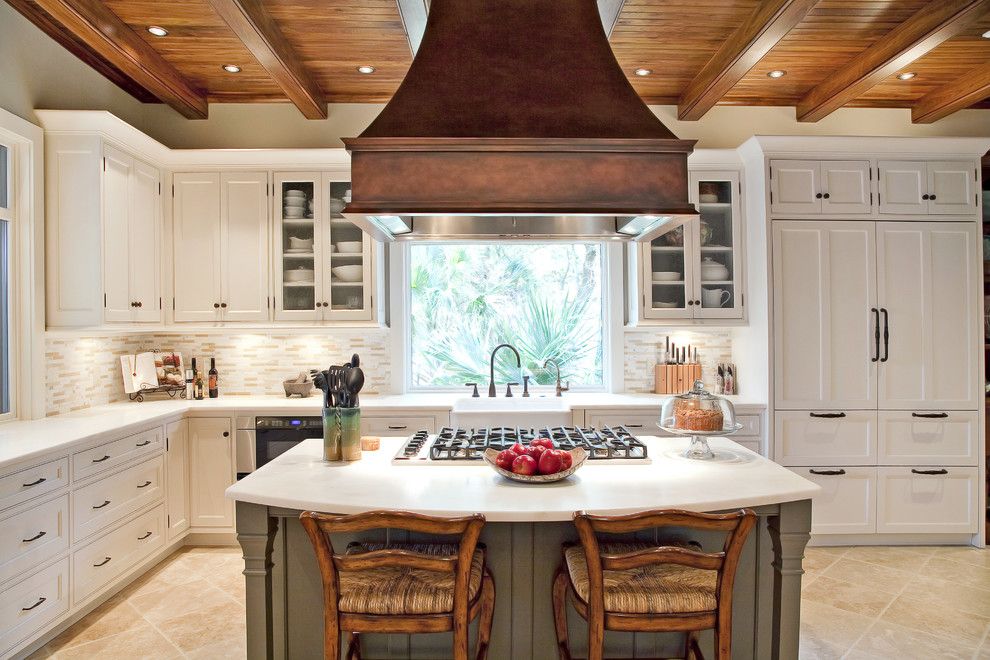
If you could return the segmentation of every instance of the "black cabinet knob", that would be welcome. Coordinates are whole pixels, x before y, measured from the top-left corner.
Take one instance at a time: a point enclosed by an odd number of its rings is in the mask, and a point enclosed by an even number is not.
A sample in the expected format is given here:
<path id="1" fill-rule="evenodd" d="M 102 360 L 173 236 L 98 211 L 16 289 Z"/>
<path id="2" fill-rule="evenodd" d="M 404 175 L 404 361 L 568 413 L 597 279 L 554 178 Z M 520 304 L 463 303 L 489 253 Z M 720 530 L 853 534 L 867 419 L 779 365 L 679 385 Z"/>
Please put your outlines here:
<path id="1" fill-rule="evenodd" d="M 929 197 L 930 200 L 934 200 L 936 199 L 936 195 L 932 194 Z"/>
<path id="2" fill-rule="evenodd" d="M 830 194 L 828 193 L 824 193 L 823 197 L 825 198 L 823 199 L 828 199 L 830 198 Z"/>
<path id="3" fill-rule="evenodd" d="M 139 308 L 143 306 L 143 303 L 141 301 L 137 301 L 139 302 L 136 302 L 136 306 Z"/>
<path id="4" fill-rule="evenodd" d="M 694 301 L 692 300 L 690 300 L 686 303 L 690 306 L 692 306 L 694 305 Z"/>
<path id="5" fill-rule="evenodd" d="M 817 193 L 816 195 L 816 199 L 819 199 L 823 198 L 823 194 L 821 193 Z"/>
<path id="6" fill-rule="evenodd" d="M 923 200 L 927 200 L 931 198 L 930 197 L 928 194 L 923 194 L 922 197 Z"/>
<path id="7" fill-rule="evenodd" d="M 227 308 L 227 303 L 223 302 L 225 303 L 221 303 L 220 306 L 222 308 Z"/>
<path id="8" fill-rule="evenodd" d="M 222 434 L 223 437 L 229 437 L 229 432 L 225 431 Z"/>
<path id="9" fill-rule="evenodd" d="M 219 309 L 220 308 L 220 304 L 218 303 L 214 303 L 213 306 L 215 309 Z"/>

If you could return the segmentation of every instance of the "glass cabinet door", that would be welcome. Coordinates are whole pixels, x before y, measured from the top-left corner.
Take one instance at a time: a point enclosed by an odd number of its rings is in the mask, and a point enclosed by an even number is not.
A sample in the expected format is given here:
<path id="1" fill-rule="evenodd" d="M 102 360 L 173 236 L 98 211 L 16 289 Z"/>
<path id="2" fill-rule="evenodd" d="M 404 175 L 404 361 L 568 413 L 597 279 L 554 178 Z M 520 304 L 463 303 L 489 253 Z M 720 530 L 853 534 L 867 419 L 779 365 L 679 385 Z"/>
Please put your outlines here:
<path id="1" fill-rule="evenodd" d="M 643 311 L 643 318 L 690 318 L 693 307 L 693 283 L 691 279 L 691 255 L 695 254 L 694 241 L 695 237 L 690 224 L 679 227 L 642 246 Z"/>
<path id="2" fill-rule="evenodd" d="M 323 315 L 326 320 L 368 320 L 372 318 L 372 288 L 371 239 L 359 228 L 341 215 L 341 211 L 351 200 L 351 185 L 349 181 L 332 181 L 332 175 L 327 175 L 325 188 L 327 196 L 327 217 L 324 243 L 326 258 L 323 292 Z"/>
<path id="3" fill-rule="evenodd" d="M 321 227 L 322 202 L 321 195 L 320 174 L 314 173 L 276 174 L 276 202 L 275 215 L 277 219 L 276 244 L 276 320 L 317 320 L 322 318 L 322 304 L 323 297 Z"/>
<path id="4" fill-rule="evenodd" d="M 742 318 L 741 242 L 739 191 L 739 181 L 737 172 L 692 172 L 691 177 L 691 191 L 694 202 L 700 213 L 700 222 L 694 223 L 693 229 L 697 251 L 692 263 L 695 283 L 693 287 L 694 318 Z"/>

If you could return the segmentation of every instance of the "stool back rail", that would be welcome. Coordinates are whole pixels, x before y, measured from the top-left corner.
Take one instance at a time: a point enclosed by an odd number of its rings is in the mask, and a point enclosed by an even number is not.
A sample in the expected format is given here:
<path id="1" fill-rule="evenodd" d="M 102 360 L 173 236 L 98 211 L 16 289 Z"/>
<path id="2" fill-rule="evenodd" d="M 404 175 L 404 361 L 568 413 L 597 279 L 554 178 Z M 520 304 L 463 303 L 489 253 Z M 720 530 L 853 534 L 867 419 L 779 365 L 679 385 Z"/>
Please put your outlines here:
<path id="1" fill-rule="evenodd" d="M 469 596 L 472 562 L 476 549 L 485 550 L 478 540 L 486 518 L 479 514 L 458 518 L 441 518 L 408 512 L 376 511 L 351 515 L 335 515 L 304 511 L 299 518 L 313 544 L 323 584 L 324 602 L 324 659 L 339 658 L 341 630 L 350 635 L 345 657 L 360 659 L 360 633 L 422 633 L 453 632 L 453 653 L 455 660 L 468 660 L 469 623 L 480 615 L 476 656 L 480 660 L 487 657 L 495 599 L 494 581 L 487 567 L 483 565 L 481 585 L 474 599 Z M 450 612 L 383 614 L 340 611 L 340 571 L 357 572 L 383 568 L 407 568 L 454 575 L 453 606 Z M 459 536 L 456 554 L 442 555 L 421 552 L 396 544 L 358 554 L 335 554 L 329 533 L 355 533 L 382 529 L 392 529 L 429 534 Z"/>
<path id="2" fill-rule="evenodd" d="M 588 579 L 588 597 L 586 602 L 579 596 L 565 560 L 557 571 L 553 587 L 554 622 L 557 634 L 559 655 L 562 660 L 570 660 L 566 616 L 566 598 L 569 593 L 576 611 L 589 623 L 588 660 L 602 660 L 605 630 L 633 632 L 655 632 L 686 631 L 685 658 L 703 658 L 696 636 L 696 632 L 711 628 L 714 633 L 717 660 L 729 660 L 731 656 L 731 622 L 732 592 L 736 571 L 747 536 L 755 524 L 756 516 L 752 510 L 743 509 L 737 512 L 722 514 L 709 514 L 678 510 L 659 510 L 612 517 L 590 515 L 584 512 L 575 512 L 574 519 L 587 567 Z M 621 571 L 662 564 L 671 564 L 716 572 L 715 609 L 693 612 L 650 613 L 611 612 L 605 609 L 604 571 Z M 677 546 L 663 545 L 617 554 L 602 554 L 596 533 L 625 534 L 645 530 L 669 527 L 726 532 L 722 552 L 703 552 Z"/>

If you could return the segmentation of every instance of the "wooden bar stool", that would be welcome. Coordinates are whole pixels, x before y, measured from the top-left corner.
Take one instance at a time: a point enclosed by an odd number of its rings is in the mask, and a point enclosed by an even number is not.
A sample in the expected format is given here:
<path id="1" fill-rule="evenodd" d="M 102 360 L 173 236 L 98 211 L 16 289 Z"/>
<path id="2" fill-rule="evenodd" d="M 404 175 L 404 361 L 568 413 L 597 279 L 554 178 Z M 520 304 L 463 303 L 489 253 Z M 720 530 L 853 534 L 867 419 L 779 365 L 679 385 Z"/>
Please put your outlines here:
<path id="1" fill-rule="evenodd" d="M 632 632 L 686 631 L 685 658 L 703 658 L 696 636 L 697 631 L 714 628 L 716 656 L 719 660 L 730 660 L 732 591 L 736 569 L 745 541 L 756 520 L 753 510 L 744 509 L 730 514 L 705 514 L 679 510 L 660 510 L 613 517 L 593 516 L 579 511 L 573 516 L 581 544 L 563 545 L 563 561 L 555 576 L 553 587 L 554 618 L 560 659 L 570 660 L 566 614 L 566 601 L 568 593 L 576 610 L 589 624 L 588 660 L 601 660 L 605 630 Z M 600 543 L 595 533 L 624 534 L 646 529 L 671 527 L 727 532 L 722 552 L 708 553 L 678 545 L 659 545 L 642 542 Z"/>
<path id="2" fill-rule="evenodd" d="M 486 659 L 490 638 L 495 596 L 494 582 L 485 562 L 485 548 L 477 542 L 486 518 L 480 514 L 454 519 L 433 517 L 405 512 L 378 511 L 346 516 L 324 514 L 308 511 L 299 516 L 313 543 L 322 577 L 324 597 L 324 659 L 339 658 L 341 630 L 349 634 L 347 658 L 360 659 L 360 633 L 420 633 L 453 632 L 453 651 L 455 660 L 468 660 L 469 623 L 480 616 L 476 658 Z M 350 543 L 345 554 L 335 554 L 329 533 L 361 532 L 374 529 L 395 529 L 438 535 L 459 535 L 458 543 Z"/>

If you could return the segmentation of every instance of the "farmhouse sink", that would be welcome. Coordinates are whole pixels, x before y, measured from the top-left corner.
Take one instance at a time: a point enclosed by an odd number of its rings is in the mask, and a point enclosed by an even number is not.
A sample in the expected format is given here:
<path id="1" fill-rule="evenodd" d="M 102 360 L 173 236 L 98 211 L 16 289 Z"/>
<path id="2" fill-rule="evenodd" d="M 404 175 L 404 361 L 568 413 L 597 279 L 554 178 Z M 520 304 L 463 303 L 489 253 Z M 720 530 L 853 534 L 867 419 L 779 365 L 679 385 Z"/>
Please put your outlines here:
<path id="1" fill-rule="evenodd" d="M 565 399 L 551 396 L 533 396 L 526 398 L 517 395 L 511 398 L 501 397 L 460 398 L 455 401 L 451 413 L 451 423 L 456 427 L 473 428 L 507 426 L 534 427 L 572 425 L 570 406 Z"/>

